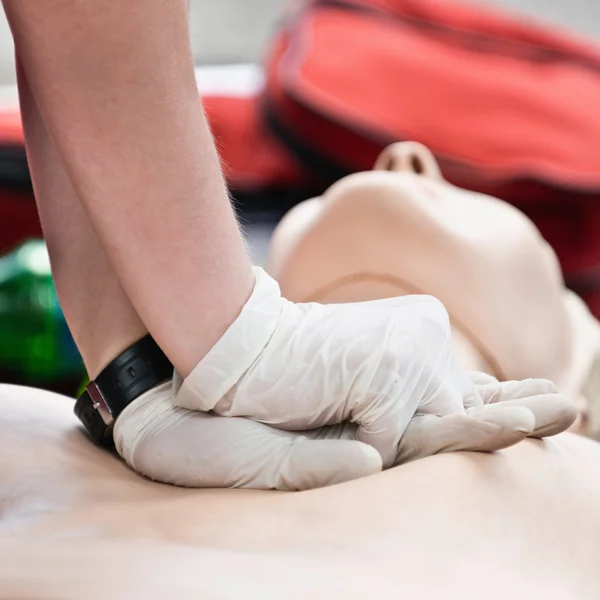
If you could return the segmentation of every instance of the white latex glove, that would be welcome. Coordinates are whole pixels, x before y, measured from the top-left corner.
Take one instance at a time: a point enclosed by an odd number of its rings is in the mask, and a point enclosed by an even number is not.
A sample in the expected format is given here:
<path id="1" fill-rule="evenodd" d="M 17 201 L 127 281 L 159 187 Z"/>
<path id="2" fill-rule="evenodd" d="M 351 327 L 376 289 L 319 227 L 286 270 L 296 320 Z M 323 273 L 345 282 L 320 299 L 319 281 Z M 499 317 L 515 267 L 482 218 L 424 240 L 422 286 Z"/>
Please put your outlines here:
<path id="1" fill-rule="evenodd" d="M 261 489 L 302 490 L 325 486 L 365 476 L 380 471 L 382 467 L 381 458 L 375 449 L 354 440 L 355 425 L 346 424 L 304 433 L 284 431 L 248 419 L 219 417 L 214 415 L 174 407 L 172 403 L 172 384 L 167 382 L 146 393 L 125 409 L 115 423 L 114 436 L 117 451 L 133 469 L 154 480 L 187 487 L 231 487 Z"/>
<path id="2" fill-rule="evenodd" d="M 566 429 L 575 419 L 576 411 L 567 399 L 558 395 L 550 381 L 534 380 L 512 384 L 510 393 L 504 391 L 500 403 L 485 408 L 484 394 L 491 383 L 471 379 L 458 367 L 453 351 L 448 314 L 440 301 L 428 296 L 410 296 L 363 303 L 338 305 L 296 304 L 282 298 L 277 283 L 259 268 L 255 268 L 256 282 L 254 291 L 237 319 L 181 386 L 176 382 L 175 404 L 180 407 L 232 417 L 246 417 L 287 430 L 305 430 L 348 421 L 358 424 L 355 438 L 377 449 L 386 467 L 396 464 L 399 455 L 405 457 L 407 442 L 401 447 L 400 442 L 414 415 L 420 418 L 410 430 L 413 447 L 426 447 L 432 435 L 443 437 L 450 449 L 467 449 L 484 424 L 486 444 L 489 450 L 507 446 L 506 432 L 511 431 L 515 440 L 537 429 L 528 401 L 503 402 L 543 394 L 547 408 L 544 413 L 545 427 L 554 433 Z"/>
<path id="3" fill-rule="evenodd" d="M 546 380 L 538 379 L 501 382 L 488 374 L 473 372 L 468 374 L 484 405 L 465 409 L 465 414 L 456 413 L 443 416 L 438 416 L 418 411 L 410 422 L 401 439 L 396 457 L 396 464 L 450 451 L 492 451 L 514 444 L 524 437 L 541 438 L 555 435 L 568 429 L 577 418 L 577 410 L 574 404 L 557 392 L 554 384 Z M 526 420 L 532 416 L 534 424 L 528 433 L 524 433 L 527 428 Z M 518 432 L 523 432 L 521 439 Z"/>
<path id="4" fill-rule="evenodd" d="M 134 470 L 154 480 L 187 487 L 236 487 L 260 489 L 303 490 L 339 483 L 378 472 L 382 467 L 381 457 L 375 449 L 356 440 L 357 426 L 347 423 L 301 433 L 286 431 L 243 418 L 230 418 L 174 407 L 172 403 L 172 384 L 165 383 L 148 392 L 125 409 L 116 422 L 114 436 L 118 452 Z M 515 409 L 497 411 L 492 404 L 479 410 L 478 418 L 460 415 L 439 418 L 431 415 L 417 416 L 409 425 L 401 441 L 397 463 L 450 450 L 496 450 L 520 441 L 529 433 L 551 433 L 556 431 L 555 394 L 519 400 Z M 500 401 L 506 396 L 513 397 L 517 388 L 523 393 L 528 388 L 536 387 L 538 382 L 528 382 L 525 386 L 511 382 L 500 384 L 491 378 L 477 374 L 483 386 L 484 396 L 489 402 Z"/>

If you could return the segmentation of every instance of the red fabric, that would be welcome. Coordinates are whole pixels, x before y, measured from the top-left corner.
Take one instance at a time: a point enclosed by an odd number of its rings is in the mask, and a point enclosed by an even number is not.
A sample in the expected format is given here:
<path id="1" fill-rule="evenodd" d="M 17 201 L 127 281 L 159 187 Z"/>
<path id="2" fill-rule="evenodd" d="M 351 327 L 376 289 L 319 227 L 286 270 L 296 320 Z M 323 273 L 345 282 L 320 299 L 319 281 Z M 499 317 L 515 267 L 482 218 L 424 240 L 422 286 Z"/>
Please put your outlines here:
<path id="1" fill-rule="evenodd" d="M 0 184 L 0 254 L 9 250 L 25 239 L 32 237 L 41 237 L 41 230 L 32 192 L 16 189 L 10 185 L 4 185 Z M 19 109 L 1 109 L 0 114 L 0 147 L 19 153 L 24 153 L 24 140 Z"/>
<path id="2" fill-rule="evenodd" d="M 208 96 L 203 98 L 204 107 L 223 163 L 224 172 L 230 188 L 248 193 L 280 188 L 292 188 L 303 185 L 310 177 L 304 168 L 290 151 L 273 135 L 263 123 L 258 96 L 242 97 Z"/>
<path id="3" fill-rule="evenodd" d="M 600 61 L 600 51 L 593 44 L 580 41 L 566 33 L 552 30 L 545 26 L 507 14 L 503 10 L 480 4 L 445 0 L 349 0 L 352 4 L 380 9 L 402 17 L 409 18 L 416 23 L 421 23 L 429 28 L 443 26 L 444 30 L 439 30 L 436 34 L 447 39 L 450 35 L 475 34 L 494 38 L 503 45 L 508 41 L 513 46 L 520 46 L 522 52 L 535 52 L 540 49 L 555 50 L 563 54 L 567 53 L 592 61 Z M 313 4 L 323 4 L 320 0 L 316 0 Z"/>
<path id="4" fill-rule="evenodd" d="M 498 196 L 518 206 L 531 217 L 558 253 L 568 282 L 590 298 L 600 286 L 600 50 L 560 33 L 514 19 L 483 7 L 446 0 L 312 0 L 290 15 L 286 29 L 275 43 L 268 63 L 267 96 L 274 115 L 304 147 L 308 146 L 348 171 L 370 169 L 378 153 L 390 142 L 414 139 L 431 147 L 446 177 L 456 185 Z"/>
<path id="5" fill-rule="evenodd" d="M 26 192 L 3 189 L 0 185 L 0 255 L 8 251 L 22 241 L 29 238 L 38 238 L 42 235 L 33 195 Z"/>
<path id="6" fill-rule="evenodd" d="M 20 148 L 24 147 L 24 139 L 20 111 L 16 107 L 13 109 L 0 109 L 0 146 L 15 146 Z"/>
<path id="7" fill-rule="evenodd" d="M 284 190 L 309 189 L 313 192 L 322 190 L 323 185 L 319 179 L 312 177 L 284 145 L 270 133 L 261 118 L 260 100 L 259 96 L 245 97 L 208 96 L 202 99 L 223 163 L 228 184 L 233 193 L 258 194 Z M 35 205 L 33 193 L 25 191 L 17 191 L 0 181 L 0 254 L 29 237 L 41 237 L 41 231 Z M 2 149 L 15 149 L 19 152 L 24 152 L 24 140 L 19 109 L 0 110 L 0 163 L 2 159 Z"/>

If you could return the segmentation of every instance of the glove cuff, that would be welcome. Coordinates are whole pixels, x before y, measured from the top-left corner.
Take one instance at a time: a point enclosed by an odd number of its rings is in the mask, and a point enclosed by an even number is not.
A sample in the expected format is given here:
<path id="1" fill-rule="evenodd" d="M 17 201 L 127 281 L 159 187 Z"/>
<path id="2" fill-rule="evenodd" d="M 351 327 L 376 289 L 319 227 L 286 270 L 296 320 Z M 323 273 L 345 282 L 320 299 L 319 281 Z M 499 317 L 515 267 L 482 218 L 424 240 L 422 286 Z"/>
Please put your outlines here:
<path id="1" fill-rule="evenodd" d="M 252 293 L 239 315 L 225 333 L 184 381 L 176 372 L 173 379 L 173 402 L 176 406 L 193 410 L 211 411 L 221 399 L 240 379 L 260 355 L 272 336 L 277 326 L 284 304 L 278 283 L 259 267 L 253 267 L 255 278 L 255 285 Z"/>

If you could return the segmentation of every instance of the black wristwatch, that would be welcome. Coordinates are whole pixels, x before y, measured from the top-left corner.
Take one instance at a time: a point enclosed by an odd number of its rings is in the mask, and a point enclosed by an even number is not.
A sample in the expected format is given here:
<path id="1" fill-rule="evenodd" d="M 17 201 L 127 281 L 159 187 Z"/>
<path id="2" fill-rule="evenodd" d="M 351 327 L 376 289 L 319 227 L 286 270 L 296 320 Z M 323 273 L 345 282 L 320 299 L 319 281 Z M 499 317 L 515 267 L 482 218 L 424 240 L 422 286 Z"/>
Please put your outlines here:
<path id="1" fill-rule="evenodd" d="M 74 412 L 86 429 L 93 440 L 98 444 L 110 448 L 115 446 L 112 434 L 114 423 L 121 412 L 132 402 L 147 391 L 172 377 L 173 373 L 173 366 L 151 336 L 147 335 L 131 346 L 104 368 L 95 380 L 91 382 L 75 403 Z"/>

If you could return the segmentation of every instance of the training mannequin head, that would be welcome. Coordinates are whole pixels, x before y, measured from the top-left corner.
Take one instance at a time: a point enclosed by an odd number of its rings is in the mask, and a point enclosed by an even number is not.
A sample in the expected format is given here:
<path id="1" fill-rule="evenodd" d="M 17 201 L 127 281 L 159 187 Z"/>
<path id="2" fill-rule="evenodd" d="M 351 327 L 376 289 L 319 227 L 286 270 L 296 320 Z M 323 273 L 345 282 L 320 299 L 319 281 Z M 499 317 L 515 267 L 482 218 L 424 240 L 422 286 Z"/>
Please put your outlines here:
<path id="1" fill-rule="evenodd" d="M 391 146 L 380 155 L 373 171 L 355 174 L 338 181 L 320 197 L 312 199 L 292 209 L 274 232 L 269 261 L 270 273 L 279 280 L 284 295 L 293 301 L 348 302 L 411 294 L 430 294 L 439 298 L 451 314 L 455 343 L 464 368 L 488 371 L 500 379 L 549 378 L 575 398 L 587 382 L 600 338 L 598 325 L 579 298 L 566 290 L 556 256 L 530 220 L 511 205 L 491 197 L 459 189 L 445 181 L 431 152 L 419 143 L 401 143 Z"/>

